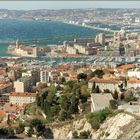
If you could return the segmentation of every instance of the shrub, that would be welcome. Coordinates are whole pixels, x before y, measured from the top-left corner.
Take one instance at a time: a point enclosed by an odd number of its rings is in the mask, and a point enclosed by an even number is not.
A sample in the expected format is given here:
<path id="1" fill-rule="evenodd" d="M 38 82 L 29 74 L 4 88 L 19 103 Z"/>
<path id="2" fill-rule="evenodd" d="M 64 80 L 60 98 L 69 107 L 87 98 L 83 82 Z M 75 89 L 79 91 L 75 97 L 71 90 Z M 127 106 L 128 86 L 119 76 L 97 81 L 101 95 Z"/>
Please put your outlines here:
<path id="1" fill-rule="evenodd" d="M 96 130 L 99 129 L 100 125 L 100 124 L 104 122 L 108 116 L 112 114 L 112 111 L 110 109 L 106 108 L 98 112 L 88 114 L 86 117 L 90 124 L 91 124 L 92 128 Z"/>
<path id="2" fill-rule="evenodd" d="M 84 131 L 80 133 L 79 138 L 80 139 L 89 139 L 90 137 L 90 132 L 88 131 Z"/>
<path id="3" fill-rule="evenodd" d="M 113 109 L 117 109 L 118 105 L 118 102 L 115 100 L 110 100 L 109 104 L 110 102 L 110 108 Z"/>

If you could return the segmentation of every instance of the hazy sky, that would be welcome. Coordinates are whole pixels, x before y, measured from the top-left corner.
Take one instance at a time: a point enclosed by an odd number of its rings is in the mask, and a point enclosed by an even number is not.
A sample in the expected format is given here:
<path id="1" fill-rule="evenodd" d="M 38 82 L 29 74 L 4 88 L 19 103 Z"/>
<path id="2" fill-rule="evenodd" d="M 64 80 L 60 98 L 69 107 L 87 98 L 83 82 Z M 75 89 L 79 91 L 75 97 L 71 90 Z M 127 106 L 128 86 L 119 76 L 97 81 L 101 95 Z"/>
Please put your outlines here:
<path id="1" fill-rule="evenodd" d="M 77 8 L 140 8 L 140 1 L 66 1 L 67 0 L 63 1 L 31 1 L 0 1 L 0 9 L 18 9 L 18 10 L 22 9 L 26 10 L 35 9 L 60 9 Z"/>

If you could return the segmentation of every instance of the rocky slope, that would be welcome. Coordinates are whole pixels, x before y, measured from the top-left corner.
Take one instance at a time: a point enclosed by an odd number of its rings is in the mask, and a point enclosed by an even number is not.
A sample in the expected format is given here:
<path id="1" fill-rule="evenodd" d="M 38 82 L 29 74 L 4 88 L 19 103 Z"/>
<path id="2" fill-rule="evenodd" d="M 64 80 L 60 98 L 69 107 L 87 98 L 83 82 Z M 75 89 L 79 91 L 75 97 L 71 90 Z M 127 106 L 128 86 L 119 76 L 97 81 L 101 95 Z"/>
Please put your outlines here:
<path id="1" fill-rule="evenodd" d="M 116 116 L 108 118 L 100 127 L 97 131 L 93 130 L 91 126 L 85 118 L 80 119 L 72 122 L 70 123 L 65 124 L 61 126 L 55 127 L 57 126 L 52 126 L 52 130 L 54 135 L 54 139 L 70 139 L 72 138 L 72 134 L 75 130 L 79 133 L 85 131 L 90 131 L 91 138 L 94 139 L 118 139 L 118 138 L 122 139 L 126 138 L 125 139 L 129 138 L 133 139 L 140 138 L 140 123 L 139 117 L 137 117 L 133 115 L 126 113 L 120 113 L 116 115 Z"/>

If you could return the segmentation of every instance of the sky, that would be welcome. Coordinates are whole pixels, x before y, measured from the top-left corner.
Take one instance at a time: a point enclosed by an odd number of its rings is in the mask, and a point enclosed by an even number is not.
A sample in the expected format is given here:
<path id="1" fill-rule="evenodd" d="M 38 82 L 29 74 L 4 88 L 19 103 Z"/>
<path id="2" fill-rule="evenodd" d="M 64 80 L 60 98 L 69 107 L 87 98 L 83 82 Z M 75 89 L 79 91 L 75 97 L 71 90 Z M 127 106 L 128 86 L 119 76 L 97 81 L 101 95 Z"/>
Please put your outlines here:
<path id="1" fill-rule="evenodd" d="M 108 1 L 76 1 L 68 1 L 64 0 L 66 1 L 0 1 L 0 9 L 19 10 L 26 10 L 43 9 L 68 9 L 85 8 L 140 8 L 140 1 Z"/>

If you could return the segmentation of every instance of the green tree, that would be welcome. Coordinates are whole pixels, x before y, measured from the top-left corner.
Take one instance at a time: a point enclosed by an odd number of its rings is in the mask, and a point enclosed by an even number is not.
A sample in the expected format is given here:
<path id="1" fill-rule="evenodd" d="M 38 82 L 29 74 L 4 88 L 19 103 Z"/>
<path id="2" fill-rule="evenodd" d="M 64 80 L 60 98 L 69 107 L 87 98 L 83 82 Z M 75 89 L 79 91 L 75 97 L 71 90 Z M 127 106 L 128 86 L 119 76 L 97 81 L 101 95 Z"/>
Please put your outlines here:
<path id="1" fill-rule="evenodd" d="M 41 90 L 47 87 L 47 83 L 39 83 L 37 87 L 39 91 L 40 90 Z"/>
<path id="2" fill-rule="evenodd" d="M 100 89 L 98 85 L 97 85 L 94 91 L 94 93 L 100 93 Z"/>
<path id="3" fill-rule="evenodd" d="M 118 102 L 115 100 L 110 100 L 109 104 L 110 102 L 110 108 L 113 109 L 117 109 L 118 105 Z"/>
<path id="4" fill-rule="evenodd" d="M 113 97 L 116 101 L 118 98 L 118 94 L 119 94 L 117 90 L 115 90 L 113 96 Z"/>
<path id="5" fill-rule="evenodd" d="M 125 77 L 124 85 L 125 83 L 125 87 L 127 87 L 127 79 Z"/>
<path id="6" fill-rule="evenodd" d="M 87 78 L 87 74 L 81 73 L 80 72 L 77 76 L 78 81 L 81 80 L 86 80 Z"/>
<path id="7" fill-rule="evenodd" d="M 80 132 L 79 139 L 90 139 L 90 132 L 88 131 L 82 131 L 84 132 Z"/>
<path id="8" fill-rule="evenodd" d="M 24 124 L 20 122 L 18 127 L 18 131 L 19 133 L 23 133 L 25 129 L 25 125 Z"/>
<path id="9" fill-rule="evenodd" d="M 96 84 L 94 80 L 92 87 L 91 92 L 95 92 L 94 91 L 96 87 Z"/>
<path id="10" fill-rule="evenodd" d="M 38 135 L 36 136 L 38 137 L 42 135 L 45 129 L 45 125 L 44 124 L 41 120 L 37 119 L 33 119 L 30 124 L 30 129 L 32 129 L 34 134 Z"/>
<path id="11" fill-rule="evenodd" d="M 79 139 L 79 137 L 77 131 L 74 131 L 72 134 L 72 139 Z"/>
<path id="12" fill-rule="evenodd" d="M 90 74 L 90 78 L 97 76 L 98 78 L 102 78 L 104 74 L 105 74 L 103 70 L 100 70 L 98 69 L 96 70 Z"/>

